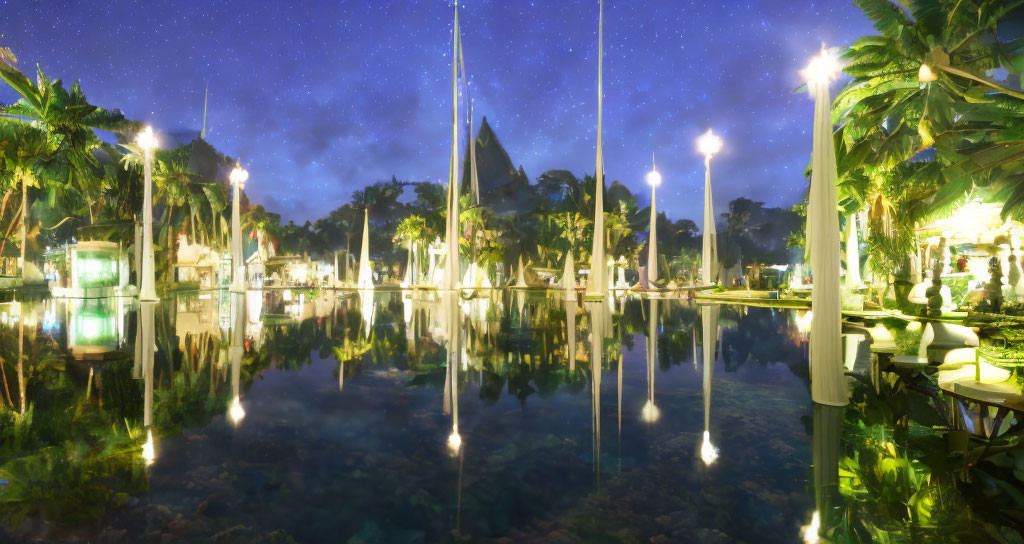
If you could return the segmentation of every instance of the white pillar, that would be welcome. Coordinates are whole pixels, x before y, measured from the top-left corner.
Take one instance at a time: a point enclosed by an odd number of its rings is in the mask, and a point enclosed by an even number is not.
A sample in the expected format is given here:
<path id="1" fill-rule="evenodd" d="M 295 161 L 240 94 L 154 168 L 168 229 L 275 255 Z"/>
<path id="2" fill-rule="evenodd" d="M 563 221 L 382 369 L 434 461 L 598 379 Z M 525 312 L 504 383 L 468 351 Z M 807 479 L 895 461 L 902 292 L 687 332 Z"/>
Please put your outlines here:
<path id="1" fill-rule="evenodd" d="M 457 289 L 460 279 L 460 266 L 459 243 L 460 236 L 459 211 L 458 144 L 458 62 L 460 46 L 460 33 L 457 4 L 456 2 L 454 21 L 452 72 L 452 135 L 450 155 L 449 181 L 447 195 L 446 238 L 447 256 L 441 288 L 447 290 Z"/>
<path id="2" fill-rule="evenodd" d="M 809 352 L 812 400 L 816 403 L 842 407 L 848 403 L 848 390 L 843 369 L 841 337 L 840 250 L 840 237 L 837 207 L 837 174 L 832 125 L 830 113 L 829 77 L 819 77 L 808 82 L 815 101 L 811 182 L 807 216 L 806 249 L 810 254 L 810 262 L 813 275 L 812 290 L 813 315 L 811 324 Z"/>
<path id="3" fill-rule="evenodd" d="M 603 178 L 604 174 L 602 134 L 603 123 L 603 0 L 600 3 L 599 23 L 598 80 L 598 114 L 596 168 L 595 181 L 595 209 L 594 232 L 590 268 L 590 275 L 587 286 L 587 295 L 591 297 L 604 296 L 607 292 L 605 254 L 605 232 L 603 214 Z"/>
<path id="4" fill-rule="evenodd" d="M 656 203 L 656 188 L 652 183 L 651 204 L 651 210 L 649 232 L 649 243 L 647 263 L 647 280 L 649 288 L 653 288 L 658 278 L 657 240 L 656 223 L 657 212 Z"/>
<path id="5" fill-rule="evenodd" d="M 245 283 L 244 274 L 245 268 L 242 251 L 240 227 L 240 190 L 239 183 L 233 183 L 232 221 L 231 225 L 232 233 L 232 284 L 231 291 L 241 292 L 245 290 Z"/>
<path id="6" fill-rule="evenodd" d="M 847 243 L 846 252 L 847 269 L 845 279 L 845 284 L 847 288 L 853 289 L 861 287 L 863 283 L 860 272 L 860 262 L 859 245 L 857 223 L 857 214 L 850 214 L 848 221 Z"/>
<path id="7" fill-rule="evenodd" d="M 144 193 L 143 254 L 142 277 L 139 297 L 141 301 L 154 301 L 158 300 L 155 289 L 155 266 L 153 250 L 153 239 L 152 230 L 153 214 L 152 191 L 152 172 L 153 150 L 150 146 L 145 150 L 144 169 Z"/>
<path id="8" fill-rule="evenodd" d="M 702 284 L 707 285 L 714 283 L 714 271 L 717 264 L 717 236 L 713 205 L 711 183 L 710 166 L 711 156 L 706 154 L 705 159 L 706 174 L 705 179 L 702 245 Z"/>

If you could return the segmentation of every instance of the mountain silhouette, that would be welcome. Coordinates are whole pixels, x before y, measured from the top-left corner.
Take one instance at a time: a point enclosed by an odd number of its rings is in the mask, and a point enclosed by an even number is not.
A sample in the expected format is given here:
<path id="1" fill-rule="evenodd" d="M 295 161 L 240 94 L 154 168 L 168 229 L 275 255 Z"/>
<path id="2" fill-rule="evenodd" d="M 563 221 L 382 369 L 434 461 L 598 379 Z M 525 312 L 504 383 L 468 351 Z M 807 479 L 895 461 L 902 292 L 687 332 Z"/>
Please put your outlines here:
<path id="1" fill-rule="evenodd" d="M 477 170 L 481 197 L 481 204 L 492 208 L 496 211 L 512 211 L 519 208 L 520 200 L 525 197 L 524 190 L 529 186 L 529 179 L 521 165 L 517 168 L 484 116 L 475 137 Z M 461 190 L 468 193 L 471 189 L 469 143 L 468 141 L 464 157 Z"/>

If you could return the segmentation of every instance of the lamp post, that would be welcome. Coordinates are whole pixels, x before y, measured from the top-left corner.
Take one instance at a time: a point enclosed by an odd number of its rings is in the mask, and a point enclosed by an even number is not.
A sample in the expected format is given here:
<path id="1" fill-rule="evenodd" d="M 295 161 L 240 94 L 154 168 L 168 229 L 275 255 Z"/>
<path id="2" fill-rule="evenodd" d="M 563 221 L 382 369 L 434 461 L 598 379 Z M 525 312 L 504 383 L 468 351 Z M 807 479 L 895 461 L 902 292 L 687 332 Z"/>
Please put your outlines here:
<path id="1" fill-rule="evenodd" d="M 656 219 L 657 215 L 656 202 L 656 188 L 662 183 L 662 176 L 656 169 L 656 165 L 652 165 L 652 169 L 646 176 L 646 181 L 651 187 L 651 210 L 649 232 L 649 241 L 647 265 L 647 288 L 653 288 L 654 284 L 658 278 L 658 273 Z"/>
<path id="2" fill-rule="evenodd" d="M 158 144 L 151 127 L 147 127 L 136 137 L 136 143 L 144 150 L 144 196 L 143 211 L 144 215 L 143 236 L 143 260 L 141 268 L 141 284 L 139 296 L 140 301 L 158 301 L 155 289 L 154 260 L 152 230 L 153 214 L 152 191 L 152 169 L 153 153 Z"/>
<path id="3" fill-rule="evenodd" d="M 812 285 L 812 314 L 809 351 L 812 399 L 815 403 L 837 406 L 847 405 L 848 393 L 843 373 L 841 338 L 840 251 L 840 238 L 836 194 L 837 172 L 830 109 L 829 86 L 841 69 L 838 60 L 823 48 L 802 73 L 815 102 L 813 134 L 812 171 L 806 229 L 806 251 L 810 253 L 811 266 L 814 279 Z"/>
<path id="4" fill-rule="evenodd" d="M 714 266 L 717 261 L 717 234 L 716 230 L 711 187 L 710 164 L 712 156 L 720 151 L 723 144 L 722 140 L 709 129 L 697 141 L 698 151 L 705 156 L 705 170 L 704 211 L 702 232 L 702 283 L 707 286 L 713 283 Z"/>
<path id="5" fill-rule="evenodd" d="M 240 292 L 245 291 L 244 272 L 244 266 L 241 243 L 240 224 L 240 192 L 244 187 L 249 175 L 238 163 L 229 176 L 233 191 L 232 216 L 232 282 L 231 291 Z"/>

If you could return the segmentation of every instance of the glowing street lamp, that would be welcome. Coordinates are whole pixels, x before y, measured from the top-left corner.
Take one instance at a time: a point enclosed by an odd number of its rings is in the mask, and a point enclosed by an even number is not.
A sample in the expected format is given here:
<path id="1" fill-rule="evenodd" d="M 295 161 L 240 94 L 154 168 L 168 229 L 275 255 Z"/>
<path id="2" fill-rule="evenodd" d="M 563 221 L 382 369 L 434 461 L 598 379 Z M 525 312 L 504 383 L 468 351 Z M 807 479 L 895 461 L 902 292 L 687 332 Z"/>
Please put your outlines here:
<path id="1" fill-rule="evenodd" d="M 241 292 L 245 291 L 244 276 L 244 265 L 242 252 L 240 228 L 240 192 L 244 187 L 249 175 L 238 163 L 229 176 L 233 191 L 232 216 L 232 263 L 233 267 L 231 291 Z"/>
<path id="2" fill-rule="evenodd" d="M 649 232 L 649 241 L 647 265 L 647 287 L 651 289 L 658 278 L 657 244 L 656 221 L 657 214 L 656 203 L 656 188 L 662 183 L 662 176 L 656 169 L 656 165 L 652 165 L 652 169 L 646 176 L 646 181 L 651 187 L 651 210 Z"/>
<path id="3" fill-rule="evenodd" d="M 927 83 L 936 81 L 938 78 L 937 74 L 932 70 L 930 66 L 926 64 L 922 64 L 919 69 L 918 76 L 920 83 Z"/>
<path id="4" fill-rule="evenodd" d="M 814 278 L 812 289 L 813 314 L 811 320 L 809 350 L 812 402 L 841 407 L 848 403 L 848 393 L 843 372 L 841 337 L 840 236 L 837 208 L 837 171 L 830 108 L 829 84 L 838 77 L 841 67 L 837 58 L 823 47 L 820 54 L 813 59 L 802 73 L 815 102 L 813 137 L 811 186 L 809 191 L 806 230 L 806 251 L 810 253 L 810 263 Z"/>
<path id="5" fill-rule="evenodd" d="M 717 260 L 717 237 L 711 187 L 710 163 L 712 156 L 720 151 L 723 145 L 722 140 L 709 129 L 708 131 L 698 138 L 697 143 L 698 151 L 705 156 L 705 174 L 704 209 L 702 242 L 702 275 L 701 280 L 703 285 L 709 285 L 713 283 L 713 267 Z"/>
<path id="6" fill-rule="evenodd" d="M 153 215 L 152 192 L 152 169 L 153 153 L 158 143 L 151 127 L 147 127 L 136 136 L 136 143 L 144 150 L 144 196 L 143 211 L 144 215 L 143 236 L 143 261 L 139 267 L 137 262 L 137 267 L 141 269 L 141 284 L 139 296 L 140 301 L 154 301 L 158 300 L 155 289 L 154 260 L 152 230 Z"/>

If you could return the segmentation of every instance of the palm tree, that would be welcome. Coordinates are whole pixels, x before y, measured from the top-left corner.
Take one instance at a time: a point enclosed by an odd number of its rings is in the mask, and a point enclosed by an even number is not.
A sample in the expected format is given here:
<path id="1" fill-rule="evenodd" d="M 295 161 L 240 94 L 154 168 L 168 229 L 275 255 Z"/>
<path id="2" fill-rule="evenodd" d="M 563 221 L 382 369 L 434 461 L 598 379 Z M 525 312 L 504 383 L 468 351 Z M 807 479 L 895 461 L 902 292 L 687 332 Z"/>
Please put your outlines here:
<path id="1" fill-rule="evenodd" d="M 11 63 L 0 63 L 0 78 L 9 84 L 21 97 L 15 104 L 0 108 L 0 116 L 17 120 L 41 130 L 50 140 L 54 150 L 49 159 L 58 161 L 62 173 L 61 177 L 38 180 L 62 184 L 75 191 L 86 201 L 91 223 L 93 219 L 93 208 L 103 188 L 103 179 L 99 172 L 99 162 L 93 153 L 102 143 L 94 131 L 98 129 L 114 133 L 128 134 L 138 130 L 140 124 L 127 120 L 118 110 L 110 111 L 89 104 L 78 82 L 72 84 L 70 91 L 64 89 L 61 79 L 49 80 L 38 65 L 36 82 L 31 81 Z M 28 179 L 23 177 L 23 182 L 27 187 Z"/>
<path id="2" fill-rule="evenodd" d="M 153 177 L 156 199 L 162 200 L 165 205 L 159 237 L 166 239 L 167 265 L 167 273 L 166 278 L 169 283 L 173 280 L 173 264 L 176 252 L 174 237 L 177 229 L 184 221 L 184 216 L 192 217 L 192 205 L 195 201 L 192 185 L 198 181 L 198 175 L 188 169 L 184 161 L 176 156 L 157 157 Z"/>
<path id="3" fill-rule="evenodd" d="M 14 207 L 9 205 L 16 190 L 21 189 L 23 197 L 27 186 L 36 185 L 50 163 L 50 159 L 55 152 L 55 147 L 43 132 L 30 125 L 14 119 L 0 117 L 0 189 L 3 193 L 3 198 L 0 202 L 0 218 L 6 226 L 0 245 L 1 254 L 15 226 L 21 224 L 21 219 L 26 208 L 22 206 Z M 6 216 L 10 208 L 10 217 Z M 23 234 L 22 246 L 25 243 Z"/>
<path id="4" fill-rule="evenodd" d="M 910 235 L 917 224 L 951 209 L 978 186 L 1006 190 L 1004 213 L 1024 213 L 1024 140 L 1016 134 L 1024 118 L 1024 94 L 984 75 L 1000 67 L 1017 76 L 1024 64 L 1020 43 L 1001 39 L 998 25 L 1024 6 L 1023 0 L 922 0 L 906 3 L 883 0 L 855 0 L 881 35 L 861 37 L 844 53 L 845 73 L 853 79 L 835 99 L 832 112 L 838 127 L 835 134 L 841 207 L 849 214 L 867 208 L 870 228 L 867 242 L 874 264 L 891 275 L 902 275 L 914 246 Z"/>

